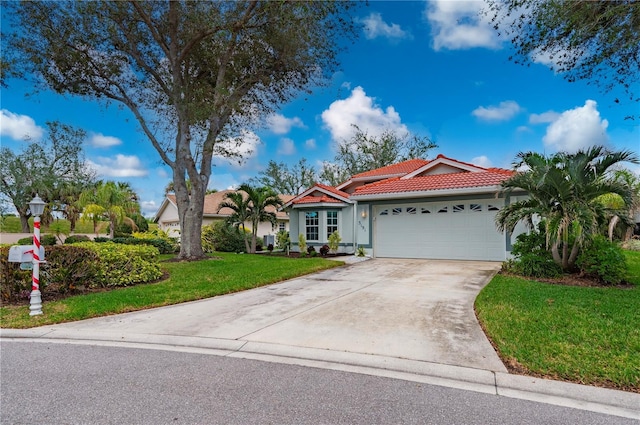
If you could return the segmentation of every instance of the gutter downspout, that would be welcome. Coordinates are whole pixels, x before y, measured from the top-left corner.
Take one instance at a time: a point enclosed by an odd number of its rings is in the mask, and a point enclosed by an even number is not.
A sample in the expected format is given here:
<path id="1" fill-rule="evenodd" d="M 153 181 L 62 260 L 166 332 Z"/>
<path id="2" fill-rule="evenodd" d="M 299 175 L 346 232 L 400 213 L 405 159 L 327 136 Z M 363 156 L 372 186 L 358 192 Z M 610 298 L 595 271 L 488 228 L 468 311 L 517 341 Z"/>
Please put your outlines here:
<path id="1" fill-rule="evenodd" d="M 358 230 L 357 221 L 358 203 L 359 202 L 355 201 L 353 211 L 353 253 L 356 254 L 357 252 L 357 228 Z"/>

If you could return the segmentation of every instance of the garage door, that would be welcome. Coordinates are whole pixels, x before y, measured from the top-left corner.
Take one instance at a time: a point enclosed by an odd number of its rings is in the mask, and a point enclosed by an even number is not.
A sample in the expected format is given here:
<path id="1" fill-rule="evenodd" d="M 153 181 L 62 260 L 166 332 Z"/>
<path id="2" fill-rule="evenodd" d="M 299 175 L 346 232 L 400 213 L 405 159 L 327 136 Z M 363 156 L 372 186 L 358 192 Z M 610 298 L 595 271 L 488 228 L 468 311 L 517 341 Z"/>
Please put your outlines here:
<path id="1" fill-rule="evenodd" d="M 492 260 L 501 261 L 505 259 L 505 236 L 496 230 L 494 218 L 502 203 L 496 200 L 472 200 L 472 201 L 438 202 L 389 205 L 374 207 L 374 256 L 379 257 L 482 260 Z"/>

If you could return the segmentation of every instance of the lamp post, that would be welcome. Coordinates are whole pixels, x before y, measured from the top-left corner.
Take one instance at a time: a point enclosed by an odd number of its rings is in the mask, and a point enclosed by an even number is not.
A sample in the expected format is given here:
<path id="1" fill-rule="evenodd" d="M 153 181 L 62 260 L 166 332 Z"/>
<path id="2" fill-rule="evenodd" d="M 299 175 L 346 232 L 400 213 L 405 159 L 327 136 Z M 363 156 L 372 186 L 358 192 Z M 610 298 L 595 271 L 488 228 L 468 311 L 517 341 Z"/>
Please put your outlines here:
<path id="1" fill-rule="evenodd" d="M 39 287 L 40 249 L 41 245 L 40 240 L 40 217 L 44 211 L 45 203 L 36 193 L 36 195 L 29 204 L 30 211 L 34 218 L 33 256 L 32 283 L 32 289 L 30 299 L 30 316 L 40 315 L 43 314 L 42 309 L 42 304 L 41 293 Z"/>

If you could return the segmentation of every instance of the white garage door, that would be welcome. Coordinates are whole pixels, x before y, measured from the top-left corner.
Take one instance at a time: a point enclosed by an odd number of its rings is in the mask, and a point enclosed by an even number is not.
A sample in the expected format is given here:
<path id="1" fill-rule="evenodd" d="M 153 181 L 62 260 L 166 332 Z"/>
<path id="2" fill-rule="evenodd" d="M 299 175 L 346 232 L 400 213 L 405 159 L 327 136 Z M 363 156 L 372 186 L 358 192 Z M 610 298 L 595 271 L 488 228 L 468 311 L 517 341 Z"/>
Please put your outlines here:
<path id="1" fill-rule="evenodd" d="M 419 203 L 406 203 L 394 205 L 377 206 L 374 210 L 375 218 L 374 255 L 378 257 L 446 259 L 479 260 L 494 260 L 501 261 L 505 259 L 505 235 L 497 231 L 494 220 L 495 215 L 502 204 L 503 200 L 473 200 L 467 201 Z"/>

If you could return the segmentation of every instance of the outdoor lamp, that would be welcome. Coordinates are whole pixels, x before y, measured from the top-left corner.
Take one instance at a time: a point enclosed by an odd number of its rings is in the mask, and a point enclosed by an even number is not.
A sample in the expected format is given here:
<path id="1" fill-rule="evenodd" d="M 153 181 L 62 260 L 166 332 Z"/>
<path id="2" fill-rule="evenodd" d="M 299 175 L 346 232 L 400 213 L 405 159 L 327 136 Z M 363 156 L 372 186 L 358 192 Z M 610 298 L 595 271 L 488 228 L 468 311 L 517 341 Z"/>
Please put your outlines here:
<path id="1" fill-rule="evenodd" d="M 40 216 L 43 214 L 46 203 L 36 194 L 36 195 L 29 204 L 30 211 L 34 218 L 33 254 L 32 283 L 32 289 L 30 299 L 30 316 L 40 315 L 43 314 L 42 309 L 42 302 L 41 293 L 39 287 L 40 248 L 41 246 L 40 239 Z"/>
<path id="2" fill-rule="evenodd" d="M 361 216 L 362 218 L 366 218 L 367 217 L 367 213 L 366 209 L 363 209 L 361 212 Z"/>

